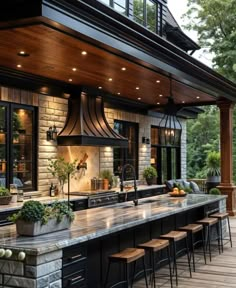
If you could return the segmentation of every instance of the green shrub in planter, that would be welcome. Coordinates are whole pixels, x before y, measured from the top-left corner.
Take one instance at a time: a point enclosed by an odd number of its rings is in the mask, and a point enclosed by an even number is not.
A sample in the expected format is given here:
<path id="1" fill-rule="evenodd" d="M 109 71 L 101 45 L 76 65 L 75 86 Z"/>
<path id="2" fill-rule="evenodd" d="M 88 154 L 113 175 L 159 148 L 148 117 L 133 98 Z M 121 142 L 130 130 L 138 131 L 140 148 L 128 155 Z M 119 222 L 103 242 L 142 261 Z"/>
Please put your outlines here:
<path id="1" fill-rule="evenodd" d="M 143 176 L 146 180 L 148 185 L 149 185 L 153 184 L 153 180 L 156 176 L 157 178 L 157 172 L 156 168 L 152 166 L 149 166 L 145 168 L 143 172 Z"/>
<path id="2" fill-rule="evenodd" d="M 3 196 L 11 196 L 11 195 L 10 191 L 6 188 L 2 186 L 0 186 L 0 197 Z"/>
<path id="3" fill-rule="evenodd" d="M 221 193 L 219 189 L 217 188 L 212 188 L 211 190 L 210 188 L 209 194 L 214 195 L 221 195 Z"/>

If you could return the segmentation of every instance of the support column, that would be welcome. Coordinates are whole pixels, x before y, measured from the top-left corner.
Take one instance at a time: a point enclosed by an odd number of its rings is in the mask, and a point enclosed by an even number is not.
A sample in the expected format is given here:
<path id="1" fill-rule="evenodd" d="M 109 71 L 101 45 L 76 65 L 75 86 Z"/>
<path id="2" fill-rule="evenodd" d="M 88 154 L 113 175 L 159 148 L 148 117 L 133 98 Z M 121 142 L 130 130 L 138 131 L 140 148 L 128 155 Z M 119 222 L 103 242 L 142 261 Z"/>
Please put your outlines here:
<path id="1" fill-rule="evenodd" d="M 236 215 L 236 187 L 233 182 L 233 123 L 233 111 L 234 103 L 227 101 L 219 101 L 218 106 L 220 110 L 220 134 L 221 156 L 221 182 L 218 187 L 223 195 L 227 195 L 228 197 L 226 202 L 227 206 L 227 212 L 232 216 Z"/>

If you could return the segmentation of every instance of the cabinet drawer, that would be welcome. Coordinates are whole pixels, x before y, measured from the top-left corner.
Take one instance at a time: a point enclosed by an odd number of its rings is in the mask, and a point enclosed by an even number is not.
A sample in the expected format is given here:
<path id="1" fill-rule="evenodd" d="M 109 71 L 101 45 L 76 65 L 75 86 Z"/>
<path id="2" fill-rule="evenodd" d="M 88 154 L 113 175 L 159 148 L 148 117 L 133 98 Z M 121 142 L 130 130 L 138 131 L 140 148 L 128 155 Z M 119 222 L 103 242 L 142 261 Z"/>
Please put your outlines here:
<path id="1" fill-rule="evenodd" d="M 63 277 L 63 287 L 67 287 L 66 288 L 70 287 L 74 287 L 79 288 L 86 287 L 86 270 L 85 268 L 81 268 L 75 272 L 70 274 L 65 277 Z M 73 264 L 72 266 L 74 266 Z"/>
<path id="2" fill-rule="evenodd" d="M 86 245 L 75 245 L 64 249 L 63 252 L 63 267 L 65 267 L 68 265 L 75 264 L 86 259 L 87 255 Z"/>
<path id="3" fill-rule="evenodd" d="M 83 210 L 84 209 L 88 208 L 88 206 L 87 199 L 82 199 L 84 200 L 77 200 L 73 201 L 73 205 L 72 207 L 73 211 Z"/>

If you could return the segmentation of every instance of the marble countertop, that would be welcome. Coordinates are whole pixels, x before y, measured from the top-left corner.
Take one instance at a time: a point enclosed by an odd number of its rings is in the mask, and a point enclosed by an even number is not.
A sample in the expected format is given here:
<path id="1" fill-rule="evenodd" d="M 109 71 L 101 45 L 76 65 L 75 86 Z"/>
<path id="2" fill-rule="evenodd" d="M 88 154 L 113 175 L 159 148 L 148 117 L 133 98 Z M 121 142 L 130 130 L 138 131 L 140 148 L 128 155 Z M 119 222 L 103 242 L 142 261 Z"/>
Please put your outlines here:
<path id="1" fill-rule="evenodd" d="M 83 242 L 103 236 L 148 222 L 188 210 L 224 199 L 226 196 L 219 196 L 204 194 L 191 194 L 181 198 L 171 197 L 165 194 L 165 195 L 151 197 L 140 199 L 138 206 L 134 206 L 133 202 L 131 201 L 103 207 L 83 210 L 75 212 L 75 219 L 70 229 L 35 237 L 29 237 L 17 236 L 16 232 L 15 225 L 4 226 L 0 228 L 0 247 L 8 248 L 16 250 L 22 250 L 29 254 L 37 255 L 42 254 L 79 243 Z"/>

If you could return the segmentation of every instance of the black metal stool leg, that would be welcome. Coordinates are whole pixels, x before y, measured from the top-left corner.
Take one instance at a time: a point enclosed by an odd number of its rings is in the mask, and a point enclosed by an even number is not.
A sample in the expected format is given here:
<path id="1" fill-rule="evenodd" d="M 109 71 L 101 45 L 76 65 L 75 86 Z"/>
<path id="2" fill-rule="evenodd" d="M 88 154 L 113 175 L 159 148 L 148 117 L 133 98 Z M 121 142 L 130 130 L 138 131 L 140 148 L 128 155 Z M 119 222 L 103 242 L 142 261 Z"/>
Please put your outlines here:
<path id="1" fill-rule="evenodd" d="M 211 231 L 210 226 L 207 226 L 208 241 L 208 246 L 209 252 L 210 262 L 211 260 L 211 234 L 210 236 L 211 232 L 210 234 Z"/>
<path id="2" fill-rule="evenodd" d="M 219 220 L 217 224 L 216 222 L 217 239 L 218 241 L 218 246 L 219 254 L 221 254 L 221 240 L 220 227 L 220 223 L 219 225 L 220 221 Z"/>
<path id="3" fill-rule="evenodd" d="M 131 282 L 131 288 L 133 287 L 134 277 L 135 279 L 136 266 L 136 262 L 138 261 L 134 261 L 133 274 Z"/>
<path id="4" fill-rule="evenodd" d="M 176 244 L 174 240 L 173 242 L 173 261 L 175 273 L 176 282 L 176 286 L 178 286 L 178 272 L 176 260 Z"/>
<path id="5" fill-rule="evenodd" d="M 206 260 L 206 256 L 205 243 L 204 232 L 202 229 L 202 242 L 203 252 L 205 264 L 207 264 Z"/>
<path id="6" fill-rule="evenodd" d="M 191 233 L 191 250 L 192 248 L 191 254 L 193 258 L 193 270 L 195 273 L 195 260 L 194 245 L 194 235 L 195 234 Z"/>
<path id="7" fill-rule="evenodd" d="M 232 239 L 231 230 L 230 226 L 229 217 L 227 217 L 228 229 L 229 236 L 231 247 L 232 249 Z"/>
<path id="8" fill-rule="evenodd" d="M 153 252 L 151 253 L 152 267 L 152 271 L 153 269 L 152 274 L 152 279 L 151 286 L 153 282 L 154 285 L 154 288 L 156 288 L 155 272 L 155 257 Z"/>
<path id="9" fill-rule="evenodd" d="M 142 258 L 143 262 L 144 276 L 145 278 L 146 288 L 148 288 L 147 276 L 146 269 L 145 261 L 144 257 Z M 155 280 L 155 276 L 154 274 L 154 278 Z M 155 274 L 155 271 L 154 272 Z"/>
<path id="10" fill-rule="evenodd" d="M 126 272 L 125 275 L 126 273 L 125 278 L 127 284 L 127 288 L 129 288 L 129 266 L 126 262 L 125 264 L 125 269 Z"/>
<path id="11" fill-rule="evenodd" d="M 189 268 L 190 278 L 192 278 L 191 263 L 190 260 L 189 249 L 188 244 L 188 240 L 189 239 L 185 238 L 185 242 L 187 255 L 188 263 Z"/>
<path id="12" fill-rule="evenodd" d="M 110 262 L 109 260 L 108 267 L 105 280 L 105 285 L 104 283 L 105 287 L 104 285 L 105 288 L 107 287 L 109 272 L 110 272 Z"/>
<path id="13" fill-rule="evenodd" d="M 173 288 L 172 276 L 171 261 L 170 249 L 168 245 L 167 249 L 168 257 L 169 270 L 170 276 L 171 288 Z"/>

